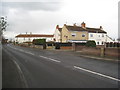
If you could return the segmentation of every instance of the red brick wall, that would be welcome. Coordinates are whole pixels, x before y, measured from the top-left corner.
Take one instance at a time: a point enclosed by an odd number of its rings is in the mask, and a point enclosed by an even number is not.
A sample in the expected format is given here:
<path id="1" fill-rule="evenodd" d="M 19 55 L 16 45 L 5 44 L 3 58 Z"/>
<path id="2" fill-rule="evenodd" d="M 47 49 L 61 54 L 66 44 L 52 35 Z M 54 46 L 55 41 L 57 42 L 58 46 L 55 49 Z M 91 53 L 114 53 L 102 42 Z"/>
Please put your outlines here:
<path id="1" fill-rule="evenodd" d="M 120 47 L 119 49 L 117 48 L 105 48 L 105 56 L 109 56 L 118 57 L 119 52 L 117 51 L 120 50 Z"/>
<path id="2" fill-rule="evenodd" d="M 82 54 L 91 55 L 95 55 L 100 56 L 101 54 L 101 48 L 95 47 L 90 47 L 80 46 L 76 46 L 76 51 L 80 51 Z M 119 57 L 120 47 L 119 49 L 117 48 L 105 48 L 104 55 L 110 57 L 115 57 L 113 58 Z"/>
<path id="3" fill-rule="evenodd" d="M 101 52 L 101 50 L 102 49 L 98 48 L 86 47 L 82 49 L 82 50 L 84 54 L 95 55 L 100 56 Z"/>
<path id="4" fill-rule="evenodd" d="M 72 46 L 61 46 L 60 49 L 65 50 L 72 50 Z"/>

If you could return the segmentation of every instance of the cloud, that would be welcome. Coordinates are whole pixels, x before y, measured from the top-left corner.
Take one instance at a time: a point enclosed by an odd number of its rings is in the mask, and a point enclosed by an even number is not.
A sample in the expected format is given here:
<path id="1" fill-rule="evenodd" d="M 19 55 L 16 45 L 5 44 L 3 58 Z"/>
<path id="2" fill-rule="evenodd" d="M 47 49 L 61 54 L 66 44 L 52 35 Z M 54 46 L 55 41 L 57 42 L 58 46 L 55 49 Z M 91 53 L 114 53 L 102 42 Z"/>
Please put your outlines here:
<path id="1" fill-rule="evenodd" d="M 9 12 L 9 9 L 17 9 L 27 11 L 25 12 L 32 11 L 40 11 L 38 10 L 47 11 L 53 11 L 51 12 L 59 10 L 61 8 L 61 4 L 63 3 L 59 2 L 2 2 L 2 4 L 0 6 L 2 8 L 2 12 L 4 16 L 5 15 Z"/>
<path id="2" fill-rule="evenodd" d="M 5 2 L 2 4 L 4 7 L 4 13 L 7 17 L 9 26 L 7 28 L 6 35 L 8 35 L 10 37 L 15 37 L 12 34 L 16 33 L 20 34 L 19 33 L 31 32 L 36 33 L 53 33 L 55 26 L 57 23 L 57 22 L 61 21 L 61 17 L 60 19 L 58 19 L 61 15 L 60 16 L 59 11 L 61 7 L 61 4 L 63 3 L 57 2 Z M 10 34 L 12 33 L 9 32 L 13 32 L 15 33 Z"/>

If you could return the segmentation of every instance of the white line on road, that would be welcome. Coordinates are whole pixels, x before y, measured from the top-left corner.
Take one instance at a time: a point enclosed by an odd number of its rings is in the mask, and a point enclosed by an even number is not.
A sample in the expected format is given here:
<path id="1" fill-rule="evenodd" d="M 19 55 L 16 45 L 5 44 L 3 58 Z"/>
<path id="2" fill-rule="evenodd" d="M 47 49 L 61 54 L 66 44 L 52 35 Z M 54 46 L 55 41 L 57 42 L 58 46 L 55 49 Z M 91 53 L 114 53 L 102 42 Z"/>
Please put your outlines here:
<path id="1" fill-rule="evenodd" d="M 62 61 L 60 61 L 50 58 L 43 56 L 39 55 L 40 57 L 51 60 L 52 61 L 60 63 Z"/>
<path id="2" fill-rule="evenodd" d="M 94 74 L 107 78 L 117 81 L 120 81 L 119 79 L 106 75 L 96 72 L 86 69 L 78 67 L 79 66 L 74 66 L 74 68 L 79 69 L 83 71 L 84 71 Z"/>
<path id="3" fill-rule="evenodd" d="M 25 53 L 33 55 L 36 55 L 33 53 L 25 51 Z"/>

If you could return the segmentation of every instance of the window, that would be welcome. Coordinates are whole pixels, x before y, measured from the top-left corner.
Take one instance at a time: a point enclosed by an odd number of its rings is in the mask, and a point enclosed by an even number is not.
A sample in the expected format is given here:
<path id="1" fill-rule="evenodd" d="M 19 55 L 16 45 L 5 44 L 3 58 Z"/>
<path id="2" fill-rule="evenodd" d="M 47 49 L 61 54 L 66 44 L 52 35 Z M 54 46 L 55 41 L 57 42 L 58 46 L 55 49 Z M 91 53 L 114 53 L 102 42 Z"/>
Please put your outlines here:
<path id="1" fill-rule="evenodd" d="M 72 37 L 75 37 L 75 35 L 72 35 Z"/>
<path id="2" fill-rule="evenodd" d="M 82 37 L 85 37 L 85 34 L 82 34 Z"/>
<path id="3" fill-rule="evenodd" d="M 102 37 L 104 37 L 104 34 L 102 34 Z"/>
<path id="4" fill-rule="evenodd" d="M 76 33 L 71 33 L 72 37 L 75 37 L 76 35 Z"/>
<path id="5" fill-rule="evenodd" d="M 96 43 L 99 45 L 99 42 Z"/>
<path id="6" fill-rule="evenodd" d="M 103 40 L 102 42 L 102 46 L 104 44 Z"/>
<path id="7" fill-rule="evenodd" d="M 29 41 L 32 39 L 28 38 Z"/>
<path id="8" fill-rule="evenodd" d="M 93 34 L 90 34 L 90 37 L 93 37 Z"/>

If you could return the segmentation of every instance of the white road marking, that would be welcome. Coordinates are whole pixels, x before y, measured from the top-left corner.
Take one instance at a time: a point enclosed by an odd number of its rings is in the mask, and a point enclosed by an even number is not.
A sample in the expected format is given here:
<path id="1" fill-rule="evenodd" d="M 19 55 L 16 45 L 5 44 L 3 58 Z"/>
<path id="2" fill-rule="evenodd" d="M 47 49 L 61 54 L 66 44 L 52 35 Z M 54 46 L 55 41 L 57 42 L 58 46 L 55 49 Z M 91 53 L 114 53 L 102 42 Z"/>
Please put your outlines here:
<path id="1" fill-rule="evenodd" d="M 43 56 L 39 55 L 40 57 L 51 60 L 52 61 L 60 63 L 62 61 L 60 61 L 50 58 Z"/>
<path id="2" fill-rule="evenodd" d="M 36 55 L 33 53 L 25 51 L 25 53 L 33 55 Z"/>
<path id="3" fill-rule="evenodd" d="M 117 81 L 120 81 L 119 79 L 106 75 L 96 72 L 86 69 L 78 67 L 79 66 L 74 66 L 74 68 L 79 69 L 83 71 L 84 71 L 94 74 L 107 78 Z"/>

